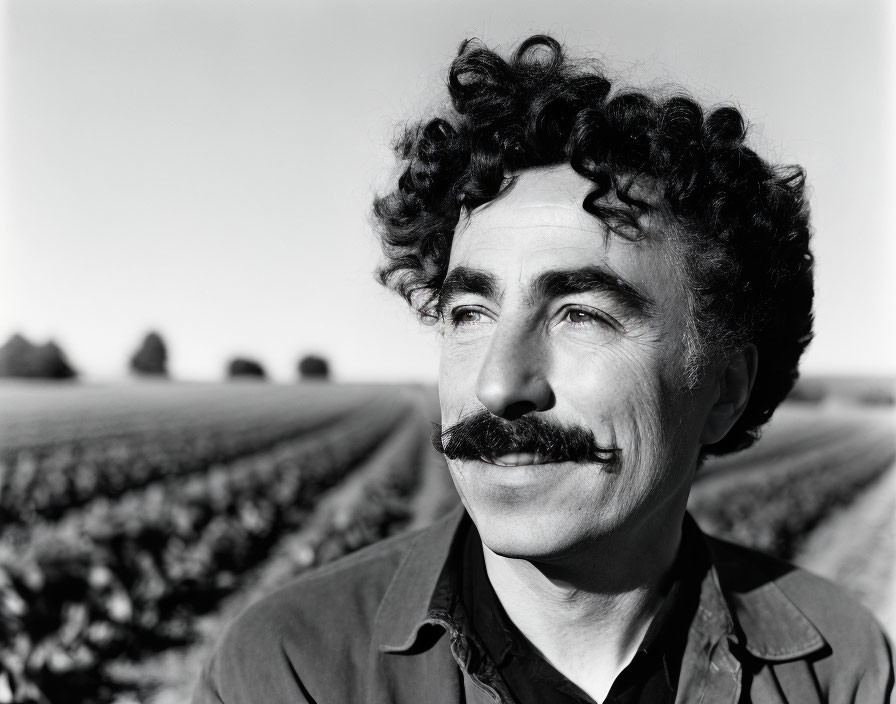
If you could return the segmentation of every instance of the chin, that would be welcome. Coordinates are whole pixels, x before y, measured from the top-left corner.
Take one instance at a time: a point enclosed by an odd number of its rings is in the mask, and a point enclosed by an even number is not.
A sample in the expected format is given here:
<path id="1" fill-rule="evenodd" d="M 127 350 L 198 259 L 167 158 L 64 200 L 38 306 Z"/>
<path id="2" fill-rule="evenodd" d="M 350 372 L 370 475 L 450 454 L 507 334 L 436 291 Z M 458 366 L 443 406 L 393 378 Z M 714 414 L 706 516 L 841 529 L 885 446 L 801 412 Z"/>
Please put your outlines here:
<path id="1" fill-rule="evenodd" d="M 612 533 L 611 521 L 601 521 L 600 510 L 589 511 L 585 509 L 571 516 L 566 512 L 553 512 L 541 510 L 526 511 L 518 507 L 485 507 L 481 505 L 472 508 L 467 504 L 467 510 L 476 525 L 482 542 L 493 552 L 503 557 L 533 561 L 550 561 L 572 554 L 604 533 Z M 581 520 L 583 511 L 588 511 L 587 525 Z"/>
<path id="2" fill-rule="evenodd" d="M 605 466 L 562 463 L 505 468 L 475 460 L 449 461 L 453 480 L 463 503 L 474 522 L 485 545 L 495 553 L 507 557 L 523 559 L 543 559 L 568 554 L 583 544 L 617 528 L 620 517 L 614 508 L 625 504 L 620 501 L 618 477 Z"/>

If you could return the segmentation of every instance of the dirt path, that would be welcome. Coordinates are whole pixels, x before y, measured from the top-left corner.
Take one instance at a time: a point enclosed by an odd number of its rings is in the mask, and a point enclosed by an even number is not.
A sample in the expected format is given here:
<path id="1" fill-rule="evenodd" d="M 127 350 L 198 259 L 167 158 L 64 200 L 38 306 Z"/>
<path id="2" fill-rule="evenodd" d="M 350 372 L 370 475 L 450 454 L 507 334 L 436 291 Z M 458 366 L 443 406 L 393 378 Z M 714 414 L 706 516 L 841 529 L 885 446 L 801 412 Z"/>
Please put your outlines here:
<path id="1" fill-rule="evenodd" d="M 800 566 L 843 585 L 874 613 L 883 624 L 891 639 L 896 639 L 896 465 L 868 488 L 857 500 L 828 517 L 812 534 L 795 560 Z"/>

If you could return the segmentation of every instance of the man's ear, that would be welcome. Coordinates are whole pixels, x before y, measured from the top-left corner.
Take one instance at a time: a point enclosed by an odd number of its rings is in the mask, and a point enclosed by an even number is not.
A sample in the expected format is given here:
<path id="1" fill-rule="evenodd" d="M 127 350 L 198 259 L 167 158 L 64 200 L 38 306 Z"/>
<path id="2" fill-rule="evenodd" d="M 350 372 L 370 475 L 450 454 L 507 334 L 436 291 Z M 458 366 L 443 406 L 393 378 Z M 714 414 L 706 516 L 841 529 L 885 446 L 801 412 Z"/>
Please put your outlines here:
<path id="1" fill-rule="evenodd" d="M 715 380 L 718 390 L 718 398 L 710 410 L 700 438 L 701 444 L 708 445 L 718 442 L 723 439 L 740 417 L 746 407 L 755 378 L 758 366 L 758 351 L 752 343 L 730 357 L 719 370 Z"/>

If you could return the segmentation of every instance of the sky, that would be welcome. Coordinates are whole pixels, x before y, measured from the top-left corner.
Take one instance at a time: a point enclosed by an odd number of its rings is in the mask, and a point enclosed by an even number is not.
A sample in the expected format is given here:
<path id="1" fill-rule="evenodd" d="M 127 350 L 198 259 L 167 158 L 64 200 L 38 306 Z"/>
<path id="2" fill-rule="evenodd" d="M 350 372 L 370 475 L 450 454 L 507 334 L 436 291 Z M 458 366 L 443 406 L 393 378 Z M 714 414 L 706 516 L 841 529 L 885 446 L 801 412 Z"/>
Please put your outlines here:
<path id="1" fill-rule="evenodd" d="M 0 0 L 0 342 L 19 331 L 38 343 L 54 338 L 88 380 L 124 377 L 128 358 L 148 330 L 158 330 L 168 343 L 171 373 L 182 379 L 220 379 L 228 359 L 239 354 L 259 359 L 276 380 L 294 379 L 297 359 L 308 352 L 327 355 L 339 380 L 434 381 L 439 363 L 435 331 L 419 324 L 401 300 L 377 284 L 372 273 L 381 256 L 369 220 L 370 200 L 388 187 L 396 167 L 388 145 L 406 120 L 427 116 L 442 102 L 445 72 L 461 40 L 473 36 L 506 50 L 533 32 L 552 32 L 574 56 L 598 56 L 610 75 L 644 88 L 681 83 L 704 103 L 736 103 L 749 118 L 754 148 L 773 161 L 801 164 L 808 170 L 817 265 L 816 336 L 802 366 L 807 373 L 896 374 L 896 239 L 893 235 L 894 107 L 893 20 L 885 0 L 718 1 L 504 0 L 497 2 L 209 0 Z"/>

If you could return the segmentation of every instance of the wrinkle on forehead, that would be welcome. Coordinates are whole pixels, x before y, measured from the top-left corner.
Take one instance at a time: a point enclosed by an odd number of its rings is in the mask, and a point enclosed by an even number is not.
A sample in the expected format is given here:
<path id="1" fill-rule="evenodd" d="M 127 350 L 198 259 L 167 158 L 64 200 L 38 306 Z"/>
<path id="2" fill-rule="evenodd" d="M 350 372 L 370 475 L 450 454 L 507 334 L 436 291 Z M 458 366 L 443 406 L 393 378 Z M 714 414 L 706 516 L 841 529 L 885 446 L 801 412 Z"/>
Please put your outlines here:
<path id="1" fill-rule="evenodd" d="M 483 232 L 496 229 L 511 230 L 545 227 L 581 231 L 598 235 L 608 242 L 615 231 L 603 220 L 585 210 L 583 206 L 587 196 L 596 188 L 596 183 L 577 173 L 568 163 L 553 166 L 530 168 L 513 175 L 511 183 L 499 196 L 469 212 L 462 211 L 453 236 L 459 237 L 470 231 Z M 632 238 L 623 236 L 618 239 L 637 244 L 644 239 L 661 240 L 674 239 L 675 227 L 666 210 L 660 185 L 656 180 L 644 175 L 632 176 L 629 186 L 631 194 L 641 201 L 649 204 L 649 210 L 632 213 L 638 221 L 638 230 L 643 237 Z M 609 207 L 626 209 L 630 207 L 619 200 L 612 188 L 602 199 Z"/>
<path id="2" fill-rule="evenodd" d="M 581 204 L 594 187 L 594 183 L 578 174 L 568 165 L 526 169 L 514 178 L 513 184 L 496 199 L 482 205 L 467 214 L 462 215 L 456 230 L 456 236 L 468 230 L 507 229 L 520 229 L 546 226 L 584 231 L 606 236 L 607 228 L 601 220 L 585 211 Z"/>

